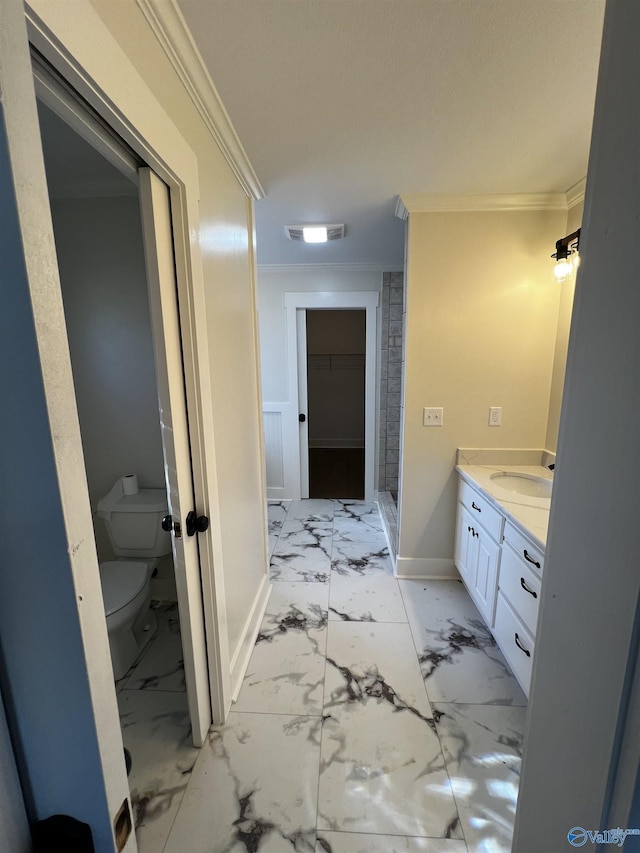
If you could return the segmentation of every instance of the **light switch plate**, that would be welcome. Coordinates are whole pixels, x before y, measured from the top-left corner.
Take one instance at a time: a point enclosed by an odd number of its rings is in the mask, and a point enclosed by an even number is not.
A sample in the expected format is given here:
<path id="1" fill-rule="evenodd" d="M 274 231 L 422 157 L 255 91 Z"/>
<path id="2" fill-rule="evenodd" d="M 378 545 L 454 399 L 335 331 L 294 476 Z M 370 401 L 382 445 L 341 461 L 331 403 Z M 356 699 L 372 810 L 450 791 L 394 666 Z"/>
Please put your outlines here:
<path id="1" fill-rule="evenodd" d="M 443 426 L 443 407 L 425 407 L 423 410 L 423 426 Z"/>
<path id="2" fill-rule="evenodd" d="M 502 407 L 490 407 L 489 412 L 489 420 L 488 422 L 490 426 L 501 426 L 502 418 Z"/>

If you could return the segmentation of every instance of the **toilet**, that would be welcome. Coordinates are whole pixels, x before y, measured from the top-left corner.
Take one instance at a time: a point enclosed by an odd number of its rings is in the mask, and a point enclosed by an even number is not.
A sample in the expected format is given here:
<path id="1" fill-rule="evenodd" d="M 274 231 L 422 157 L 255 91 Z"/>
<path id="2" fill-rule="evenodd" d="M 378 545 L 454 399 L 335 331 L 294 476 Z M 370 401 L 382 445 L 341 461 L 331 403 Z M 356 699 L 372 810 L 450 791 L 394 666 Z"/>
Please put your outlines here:
<path id="1" fill-rule="evenodd" d="M 133 493 L 125 494 L 125 481 L 130 481 L 130 476 L 118 479 L 106 496 L 99 501 L 96 514 L 104 520 L 116 560 L 100 563 L 100 575 L 114 676 L 117 681 L 125 676 L 156 632 L 157 626 L 155 614 L 151 608 L 151 577 L 160 557 L 171 552 L 171 535 L 161 529 L 161 520 L 168 512 L 166 492 L 162 489 L 138 489 Z"/>

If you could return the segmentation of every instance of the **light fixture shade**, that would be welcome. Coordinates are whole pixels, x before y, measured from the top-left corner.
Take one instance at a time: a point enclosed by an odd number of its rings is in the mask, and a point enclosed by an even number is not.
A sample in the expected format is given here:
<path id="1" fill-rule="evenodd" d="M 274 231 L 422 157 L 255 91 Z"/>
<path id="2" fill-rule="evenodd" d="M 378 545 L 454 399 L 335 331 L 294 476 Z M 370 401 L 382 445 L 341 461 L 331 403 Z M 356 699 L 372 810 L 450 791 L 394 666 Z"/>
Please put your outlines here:
<path id="1" fill-rule="evenodd" d="M 578 255 L 581 229 L 580 228 L 556 242 L 556 252 L 550 256 L 556 260 L 554 271 L 554 275 L 557 281 L 561 282 L 567 279 L 568 276 L 576 270 L 580 262 L 579 253 Z"/>
<path id="2" fill-rule="evenodd" d="M 566 280 L 566 279 L 573 270 L 573 266 L 568 257 L 557 261 L 554 268 L 554 275 L 557 281 L 561 282 Z"/>
<path id="3" fill-rule="evenodd" d="M 327 242 L 328 238 L 327 226 L 304 226 L 302 230 L 303 232 L 303 240 L 307 243 L 322 243 Z"/>

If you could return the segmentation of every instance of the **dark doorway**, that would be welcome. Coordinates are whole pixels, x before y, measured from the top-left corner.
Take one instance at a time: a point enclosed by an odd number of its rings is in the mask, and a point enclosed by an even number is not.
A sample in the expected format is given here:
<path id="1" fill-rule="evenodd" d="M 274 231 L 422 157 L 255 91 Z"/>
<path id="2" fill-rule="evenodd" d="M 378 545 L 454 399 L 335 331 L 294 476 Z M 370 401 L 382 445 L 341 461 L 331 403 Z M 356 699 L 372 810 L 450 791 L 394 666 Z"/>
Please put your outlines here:
<path id="1" fill-rule="evenodd" d="M 364 444 L 366 311 L 359 309 L 347 310 L 306 310 L 309 465 L 309 497 L 364 499 Z"/>

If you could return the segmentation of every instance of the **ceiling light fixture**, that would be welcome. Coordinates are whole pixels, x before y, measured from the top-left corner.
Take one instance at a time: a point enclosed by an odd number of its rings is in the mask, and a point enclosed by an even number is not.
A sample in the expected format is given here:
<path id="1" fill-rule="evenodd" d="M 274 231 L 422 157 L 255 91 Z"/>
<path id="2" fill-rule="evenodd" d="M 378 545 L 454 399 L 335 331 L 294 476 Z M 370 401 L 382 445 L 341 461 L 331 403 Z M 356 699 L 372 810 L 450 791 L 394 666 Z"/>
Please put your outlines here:
<path id="1" fill-rule="evenodd" d="M 284 226 L 287 237 L 293 241 L 303 241 L 307 243 L 323 243 L 336 240 L 341 239 L 345 236 L 345 228 L 344 224 L 323 224 L 301 225 L 290 225 Z"/>
<path id="2" fill-rule="evenodd" d="M 307 243 L 324 243 L 328 241 L 328 232 L 326 226 L 303 226 L 303 240 Z"/>
<path id="3" fill-rule="evenodd" d="M 556 264 L 554 270 L 555 279 L 559 282 L 563 282 L 580 263 L 579 252 L 579 244 L 581 229 L 577 230 L 566 236 L 556 242 L 556 251 L 551 257 L 556 259 Z"/>

